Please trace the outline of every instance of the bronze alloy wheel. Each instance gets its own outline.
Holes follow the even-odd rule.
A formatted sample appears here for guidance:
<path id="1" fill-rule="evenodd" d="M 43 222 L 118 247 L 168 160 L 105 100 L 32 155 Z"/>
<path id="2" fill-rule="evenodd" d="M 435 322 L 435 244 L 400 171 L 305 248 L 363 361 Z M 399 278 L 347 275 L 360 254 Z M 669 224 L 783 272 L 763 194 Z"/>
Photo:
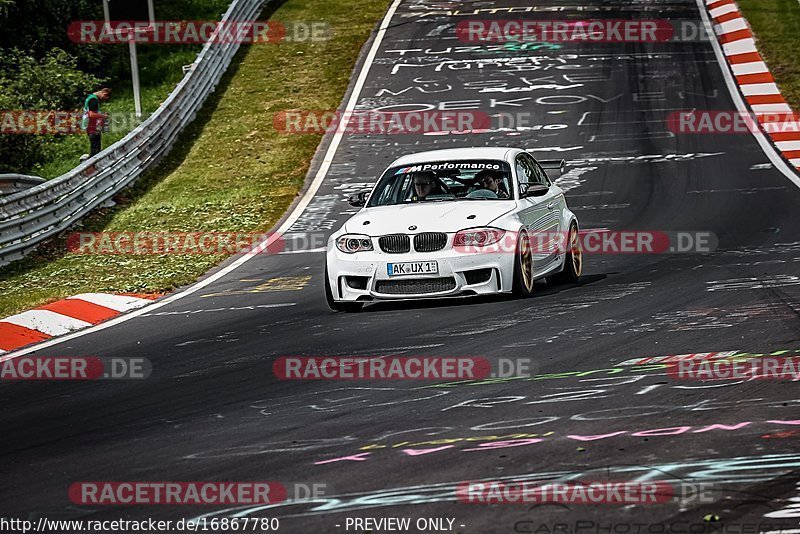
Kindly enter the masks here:
<path id="1" fill-rule="evenodd" d="M 571 224 L 568 236 L 568 243 L 562 271 L 553 275 L 547 277 L 548 281 L 555 284 L 562 283 L 576 283 L 579 279 L 582 273 L 583 265 L 583 258 L 577 224 Z"/>
<path id="2" fill-rule="evenodd" d="M 576 278 L 581 277 L 583 263 L 582 252 L 579 241 L 577 228 L 573 225 L 570 230 L 570 253 L 573 271 Z"/>
<path id="3" fill-rule="evenodd" d="M 513 293 L 521 297 L 528 297 L 533 293 L 534 285 L 533 258 L 530 241 L 526 232 L 522 229 L 518 235 L 515 263 L 513 285 Z"/>
<path id="4" fill-rule="evenodd" d="M 531 291 L 533 284 L 533 264 L 532 255 L 529 242 L 526 234 L 524 239 L 521 240 L 520 249 L 520 260 L 522 280 L 524 287 L 527 291 Z"/>

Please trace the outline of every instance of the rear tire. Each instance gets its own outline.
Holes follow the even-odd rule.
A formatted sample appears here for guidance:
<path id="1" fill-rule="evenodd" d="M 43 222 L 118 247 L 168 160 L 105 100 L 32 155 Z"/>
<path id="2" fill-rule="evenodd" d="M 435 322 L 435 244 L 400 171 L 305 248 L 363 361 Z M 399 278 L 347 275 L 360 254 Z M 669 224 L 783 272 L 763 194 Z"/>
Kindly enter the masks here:
<path id="1" fill-rule="evenodd" d="M 352 313 L 361 311 L 364 303 L 356 302 L 338 302 L 334 300 L 333 294 L 330 286 L 327 266 L 326 264 L 324 276 L 325 293 L 327 304 L 331 310 L 336 311 Z"/>
<path id="2" fill-rule="evenodd" d="M 521 298 L 526 298 L 532 295 L 534 289 L 533 274 L 533 256 L 527 232 L 521 230 L 518 235 L 515 257 L 515 264 L 513 282 L 513 294 Z"/>
<path id="3" fill-rule="evenodd" d="M 567 252 L 564 263 L 564 267 L 562 271 L 551 278 L 554 283 L 577 283 L 582 273 L 583 265 L 583 258 L 578 235 L 578 227 L 573 223 L 570 227 L 567 245 Z"/>

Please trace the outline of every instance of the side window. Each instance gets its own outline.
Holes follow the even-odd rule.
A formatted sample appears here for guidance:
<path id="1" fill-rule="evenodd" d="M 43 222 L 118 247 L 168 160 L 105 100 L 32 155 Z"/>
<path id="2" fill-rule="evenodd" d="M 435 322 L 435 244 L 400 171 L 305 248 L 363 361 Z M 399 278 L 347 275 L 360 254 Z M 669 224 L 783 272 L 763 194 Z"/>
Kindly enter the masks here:
<path id="1" fill-rule="evenodd" d="M 548 187 L 552 185 L 552 184 L 548 176 L 541 166 L 537 163 L 536 162 L 536 167 L 537 171 L 541 178 L 542 183 L 547 185 Z"/>
<path id="2" fill-rule="evenodd" d="M 529 163 L 523 155 L 519 155 L 516 159 L 515 166 L 516 164 L 516 171 L 520 185 L 531 183 L 536 181 L 533 175 L 533 170 Z"/>
<path id="3" fill-rule="evenodd" d="M 545 185 L 550 188 L 551 183 L 546 173 L 538 163 L 531 156 L 527 155 L 527 154 L 523 156 L 528 160 L 534 171 L 534 177 L 531 181 L 536 183 Z"/>

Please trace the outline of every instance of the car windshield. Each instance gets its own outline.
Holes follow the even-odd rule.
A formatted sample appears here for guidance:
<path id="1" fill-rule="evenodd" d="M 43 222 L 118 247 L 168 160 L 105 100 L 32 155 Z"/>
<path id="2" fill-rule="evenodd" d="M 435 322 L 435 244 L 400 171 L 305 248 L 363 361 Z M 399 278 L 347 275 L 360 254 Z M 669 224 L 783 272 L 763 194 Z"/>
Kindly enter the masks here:
<path id="1" fill-rule="evenodd" d="M 469 201 L 500 201 L 513 199 L 510 166 L 505 161 L 485 160 L 475 161 L 443 161 L 417 164 L 410 166 L 400 166 L 391 168 L 382 176 L 369 200 L 368 207 L 424 202 Z"/>

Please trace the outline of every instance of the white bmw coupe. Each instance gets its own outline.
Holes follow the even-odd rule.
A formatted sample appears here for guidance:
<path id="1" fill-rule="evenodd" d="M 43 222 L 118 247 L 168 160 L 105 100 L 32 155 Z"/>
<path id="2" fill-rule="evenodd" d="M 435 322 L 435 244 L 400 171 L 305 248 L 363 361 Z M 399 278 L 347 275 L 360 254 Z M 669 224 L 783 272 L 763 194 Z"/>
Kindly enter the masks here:
<path id="1" fill-rule="evenodd" d="M 534 281 L 540 278 L 576 282 L 581 275 L 583 259 L 579 244 L 577 217 L 567 207 L 563 190 L 551 182 L 544 169 L 561 174 L 565 168 L 563 160 L 539 162 L 526 151 L 514 148 L 460 148 L 425 152 L 404 156 L 393 162 L 372 188 L 349 198 L 351 205 L 363 208 L 331 236 L 327 245 L 325 273 L 325 290 L 328 305 L 336 311 L 358 311 L 365 303 L 383 300 L 414 299 L 501 293 L 514 293 L 524 298 L 533 292 Z"/>

